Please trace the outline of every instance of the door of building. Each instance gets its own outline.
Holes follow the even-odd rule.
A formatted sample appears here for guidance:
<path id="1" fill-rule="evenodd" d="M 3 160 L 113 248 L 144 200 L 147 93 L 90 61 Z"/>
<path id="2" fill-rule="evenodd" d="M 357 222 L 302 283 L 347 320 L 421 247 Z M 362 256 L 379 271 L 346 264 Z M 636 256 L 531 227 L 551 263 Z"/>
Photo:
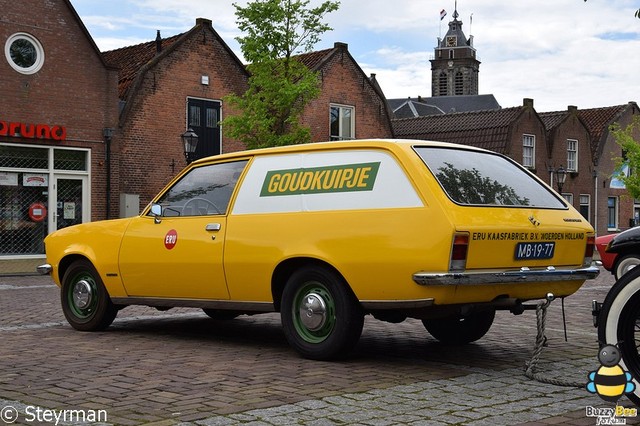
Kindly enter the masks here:
<path id="1" fill-rule="evenodd" d="M 200 158 L 221 154 L 221 134 L 220 130 L 221 110 L 221 102 L 203 99 L 188 98 L 188 127 L 192 129 L 198 136 L 198 144 L 196 148 L 196 154 L 195 158 Z"/>
<path id="2" fill-rule="evenodd" d="M 52 194 L 51 207 L 53 213 L 49 218 L 53 222 L 50 226 L 50 230 L 56 230 L 85 222 L 89 220 L 89 210 L 88 201 L 89 199 L 87 177 L 83 176 L 56 175 Z"/>

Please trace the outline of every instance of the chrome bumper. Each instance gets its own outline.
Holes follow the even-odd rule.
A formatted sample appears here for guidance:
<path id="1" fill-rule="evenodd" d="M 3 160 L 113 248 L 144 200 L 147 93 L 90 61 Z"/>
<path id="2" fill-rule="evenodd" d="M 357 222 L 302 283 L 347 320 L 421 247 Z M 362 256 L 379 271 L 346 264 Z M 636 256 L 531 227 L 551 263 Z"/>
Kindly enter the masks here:
<path id="1" fill-rule="evenodd" d="M 44 264 L 43 265 L 39 265 L 36 269 L 39 274 L 44 275 L 50 274 L 52 270 L 52 266 L 49 264 Z"/>
<path id="2" fill-rule="evenodd" d="M 601 270 L 596 266 L 592 266 L 575 269 L 557 269 L 551 266 L 544 269 L 530 269 L 525 267 L 515 271 L 491 272 L 467 273 L 434 273 L 420 272 L 413 274 L 413 278 L 414 282 L 420 285 L 479 285 L 516 283 L 520 282 L 527 283 L 583 280 L 596 278 Z"/>

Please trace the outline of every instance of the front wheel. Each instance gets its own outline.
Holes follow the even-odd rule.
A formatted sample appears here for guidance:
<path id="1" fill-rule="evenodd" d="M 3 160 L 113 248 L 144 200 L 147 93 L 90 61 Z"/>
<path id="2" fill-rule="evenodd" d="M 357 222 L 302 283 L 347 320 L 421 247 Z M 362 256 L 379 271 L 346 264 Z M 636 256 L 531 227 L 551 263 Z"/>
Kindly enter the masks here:
<path id="1" fill-rule="evenodd" d="M 619 365 L 630 373 L 636 386 L 633 393 L 626 394 L 636 405 L 640 405 L 640 354 L 638 348 L 640 344 L 640 266 L 624 274 L 610 289 L 603 303 L 599 319 L 598 333 L 599 341 L 602 345 L 610 344 L 618 346 L 622 358 Z"/>
<path id="2" fill-rule="evenodd" d="M 429 333 L 440 342 L 453 345 L 460 345 L 473 342 L 481 338 L 488 332 L 491 327 L 495 317 L 495 310 L 488 310 L 490 311 L 479 312 L 464 316 L 457 316 L 444 318 L 428 319 L 422 320 L 424 326 Z"/>
<path id="3" fill-rule="evenodd" d="M 325 268 L 313 266 L 300 269 L 292 274 L 285 286 L 281 302 L 281 319 L 285 335 L 290 345 L 306 358 L 318 360 L 328 360 L 343 357 L 355 346 L 362 332 L 364 317 L 361 307 L 343 279 L 337 273 Z"/>
<path id="4" fill-rule="evenodd" d="M 111 300 L 98 273 L 90 262 L 84 259 L 76 261 L 67 269 L 62 280 L 61 301 L 63 312 L 67 320 L 72 327 L 81 331 L 96 331 L 105 329 L 112 323 L 117 314 L 118 310 Z"/>

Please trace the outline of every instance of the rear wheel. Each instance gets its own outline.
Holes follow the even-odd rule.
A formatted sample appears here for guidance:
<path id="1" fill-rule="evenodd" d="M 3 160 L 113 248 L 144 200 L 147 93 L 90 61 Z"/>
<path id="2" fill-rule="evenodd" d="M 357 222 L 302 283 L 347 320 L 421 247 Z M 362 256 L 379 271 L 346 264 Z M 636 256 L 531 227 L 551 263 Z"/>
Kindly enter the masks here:
<path id="1" fill-rule="evenodd" d="M 325 268 L 314 266 L 300 269 L 292 274 L 287 282 L 282 296 L 281 317 L 285 335 L 290 345 L 306 358 L 320 360 L 328 360 L 345 356 L 358 341 L 362 331 L 364 320 L 364 315 L 355 297 L 348 288 L 346 283 L 337 273 Z"/>
<path id="2" fill-rule="evenodd" d="M 618 346 L 622 359 L 619 364 L 631 374 L 636 387 L 632 394 L 626 394 L 636 405 L 640 405 L 640 354 L 638 348 L 640 344 L 640 268 L 636 268 L 623 275 L 611 288 L 603 303 L 599 319 L 598 335 L 600 343 L 604 345 L 609 344 Z"/>
<path id="3" fill-rule="evenodd" d="M 111 300 L 98 273 L 90 262 L 84 259 L 76 261 L 67 269 L 62 280 L 61 301 L 63 312 L 70 325 L 79 331 L 93 331 L 102 330 L 108 327 L 116 317 L 118 310 Z"/>
<path id="4" fill-rule="evenodd" d="M 621 278 L 625 273 L 637 266 L 640 265 L 640 256 L 634 254 L 630 254 L 624 256 L 618 261 L 616 263 L 614 275 L 616 280 Z"/>
<path id="5" fill-rule="evenodd" d="M 495 310 L 488 310 L 490 311 L 479 312 L 464 316 L 458 316 L 445 318 L 429 319 L 422 320 L 424 326 L 431 335 L 442 343 L 456 345 L 471 343 L 481 338 L 488 332 L 491 327 L 495 317 Z"/>

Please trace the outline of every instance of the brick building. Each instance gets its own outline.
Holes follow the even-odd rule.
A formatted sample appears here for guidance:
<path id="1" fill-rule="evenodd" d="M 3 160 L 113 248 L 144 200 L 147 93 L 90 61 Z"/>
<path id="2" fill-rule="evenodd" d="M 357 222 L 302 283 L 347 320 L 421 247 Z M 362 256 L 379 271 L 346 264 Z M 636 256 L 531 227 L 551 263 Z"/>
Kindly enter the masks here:
<path id="1" fill-rule="evenodd" d="M 234 114 L 233 110 L 222 105 L 222 98 L 231 93 L 242 94 L 247 88 L 248 74 L 244 66 L 212 27 L 210 19 L 198 19 L 194 27 L 185 33 L 162 39 L 158 33 L 157 39 L 149 42 L 103 53 L 106 62 L 120 71 L 118 89 L 121 108 L 118 126 L 120 139 L 118 169 L 119 175 L 114 177 L 119 183 L 120 200 L 112 208 L 111 217 L 125 216 L 138 213 L 175 174 L 185 166 L 184 150 L 180 137 L 189 127 L 199 135 L 196 157 L 201 157 L 244 149 L 242 143 L 224 137 L 220 123 L 224 114 Z"/>
<path id="2" fill-rule="evenodd" d="M 6 52 L 0 62 L 0 89 L 4 98 L 0 120 L 0 258 L 12 258 L 15 264 L 31 264 L 42 258 L 44 236 L 58 228 L 105 217 L 109 168 L 106 158 L 111 139 L 110 134 L 118 125 L 117 71 L 108 66 L 86 29 L 68 0 L 46 2 L 26 0 L 4 4 L 0 36 Z"/>

